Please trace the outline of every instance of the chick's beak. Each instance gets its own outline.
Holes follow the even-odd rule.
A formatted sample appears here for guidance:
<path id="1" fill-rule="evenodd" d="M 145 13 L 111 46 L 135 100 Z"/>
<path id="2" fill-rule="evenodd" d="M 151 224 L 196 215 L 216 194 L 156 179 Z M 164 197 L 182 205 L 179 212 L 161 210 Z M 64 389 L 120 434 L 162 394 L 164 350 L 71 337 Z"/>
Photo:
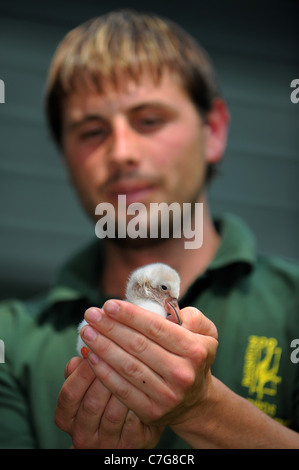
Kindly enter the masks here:
<path id="1" fill-rule="evenodd" d="M 171 314 L 175 321 L 180 325 L 182 325 L 182 320 L 180 314 L 180 309 L 178 304 L 178 300 L 176 298 L 172 297 L 169 296 L 165 301 L 165 309 L 167 313 Z"/>

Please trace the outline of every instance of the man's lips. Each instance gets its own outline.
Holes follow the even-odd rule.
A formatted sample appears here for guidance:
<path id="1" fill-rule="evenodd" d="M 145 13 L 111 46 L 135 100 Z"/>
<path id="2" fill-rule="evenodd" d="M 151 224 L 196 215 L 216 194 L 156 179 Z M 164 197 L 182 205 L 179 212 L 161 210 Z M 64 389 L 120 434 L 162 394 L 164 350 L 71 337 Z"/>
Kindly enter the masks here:
<path id="1" fill-rule="evenodd" d="M 125 195 L 127 204 L 134 202 L 138 202 L 146 197 L 154 190 L 155 186 L 153 183 L 139 182 L 129 182 L 127 183 L 116 183 L 111 185 L 107 188 L 106 192 L 108 199 L 117 200 L 119 195 Z"/>

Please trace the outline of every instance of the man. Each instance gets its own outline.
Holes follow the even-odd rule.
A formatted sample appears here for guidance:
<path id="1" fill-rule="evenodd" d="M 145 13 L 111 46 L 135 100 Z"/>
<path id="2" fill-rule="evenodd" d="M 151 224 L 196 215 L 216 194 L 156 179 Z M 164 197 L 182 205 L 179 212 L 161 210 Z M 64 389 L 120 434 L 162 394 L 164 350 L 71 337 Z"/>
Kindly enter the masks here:
<path id="1" fill-rule="evenodd" d="M 298 268 L 279 261 L 261 258 L 256 255 L 251 234 L 241 222 L 230 216 L 213 222 L 210 216 L 206 193 L 207 184 L 225 149 L 229 117 L 226 105 L 220 95 L 208 57 L 187 34 L 172 22 L 153 16 L 120 10 L 91 21 L 72 31 L 59 46 L 50 69 L 46 97 L 46 110 L 52 134 L 62 152 L 81 201 L 94 221 L 98 220 L 95 209 L 102 202 L 118 207 L 118 195 L 126 195 L 126 205 L 141 201 L 149 213 L 153 203 L 180 204 L 191 203 L 193 208 L 192 224 L 196 226 L 196 204 L 203 204 L 203 245 L 198 249 L 185 249 L 186 236 L 163 238 L 107 238 L 87 250 L 68 265 L 50 294 L 25 304 L 15 302 L 3 305 L 1 321 L 8 361 L 6 369 L 0 368 L 2 428 L 0 434 L 4 446 L 47 447 L 101 448 L 204 447 L 299 447 L 298 369 L 290 359 L 290 340 L 298 336 Z M 181 277 L 182 326 L 123 301 L 126 282 L 131 270 L 157 260 L 176 268 Z M 91 351 L 86 359 L 73 357 L 76 340 L 76 325 L 84 313 L 88 323 L 81 335 Z M 115 210 L 115 222 L 132 220 L 131 216 Z M 55 418 L 57 429 L 50 423 L 57 400 Z M 67 361 L 64 384 L 61 378 L 62 367 Z M 141 222 L 149 228 L 150 217 Z"/>

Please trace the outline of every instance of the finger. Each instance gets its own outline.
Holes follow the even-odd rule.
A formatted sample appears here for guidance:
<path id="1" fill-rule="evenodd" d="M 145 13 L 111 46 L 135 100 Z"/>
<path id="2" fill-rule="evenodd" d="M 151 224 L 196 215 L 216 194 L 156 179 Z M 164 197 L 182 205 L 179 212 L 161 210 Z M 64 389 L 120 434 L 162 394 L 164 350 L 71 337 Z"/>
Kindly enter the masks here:
<path id="1" fill-rule="evenodd" d="M 110 318 L 106 314 L 95 309 L 89 309 L 84 316 L 93 328 L 93 330 L 85 327 L 81 330 L 81 335 L 83 340 L 95 354 L 103 359 L 117 370 L 124 363 L 123 370 L 126 377 L 134 370 L 137 380 L 146 382 L 150 379 L 147 368 L 143 372 L 145 377 L 141 377 L 142 371 L 137 366 L 137 364 L 132 362 L 133 357 L 129 357 L 127 353 L 137 358 L 151 368 L 153 361 L 157 366 L 160 365 L 160 370 L 157 369 L 157 373 L 161 375 L 167 375 L 168 368 L 171 368 L 171 364 L 164 364 L 161 360 L 161 347 L 137 331 Z M 96 313 L 100 314 L 96 319 Z M 172 356 L 174 362 L 176 356 Z M 153 377 L 153 386 L 155 381 Z M 97 338 L 95 342 L 92 341 Z"/>
<path id="2" fill-rule="evenodd" d="M 192 402 L 197 399 L 198 389 L 193 387 L 196 382 L 200 381 L 204 370 L 207 370 L 213 359 L 209 349 L 216 351 L 216 345 L 209 345 L 210 342 L 217 343 L 215 339 L 186 331 L 193 336 L 193 345 L 190 346 L 189 357 L 185 358 L 174 355 L 164 350 L 158 345 L 152 344 L 152 350 L 160 349 L 160 358 L 157 354 L 158 360 L 154 360 L 151 354 L 152 361 L 148 366 L 138 358 L 131 355 L 113 341 L 94 330 L 95 338 L 91 341 L 83 337 L 86 343 L 93 352 L 89 354 L 88 359 L 95 374 L 119 400 L 136 413 L 144 423 L 155 423 L 164 424 L 160 417 L 165 416 L 179 405 L 187 394 L 191 397 Z M 83 336 L 85 331 L 90 327 L 84 327 Z M 148 343 L 152 342 L 145 338 Z"/>
<path id="3" fill-rule="evenodd" d="M 98 437 L 100 448 L 107 449 L 114 449 L 118 447 L 122 432 L 126 419 L 128 412 L 127 406 L 122 403 L 117 397 L 111 394 L 108 402 L 103 413 L 100 425 L 98 432 Z"/>
<path id="4" fill-rule="evenodd" d="M 150 421 L 156 421 L 157 412 L 161 411 L 165 414 L 173 407 L 178 405 L 184 395 L 193 385 L 196 380 L 197 371 L 208 369 L 208 366 L 213 360 L 208 349 L 210 340 L 216 342 L 213 338 L 200 337 L 204 340 L 194 342 L 191 359 L 175 356 L 166 352 L 160 354 L 159 360 L 153 361 L 148 366 L 138 358 L 133 356 L 101 334 L 96 333 L 94 340 L 90 342 L 84 336 L 84 341 L 88 343 L 91 350 L 97 352 L 89 354 L 88 359 L 96 375 L 107 387 L 115 395 L 129 408 L 134 410 L 138 416 L 151 417 Z M 158 345 L 152 347 L 161 349 Z M 191 334 L 196 337 L 201 335 Z"/>
<path id="5" fill-rule="evenodd" d="M 92 369 L 87 361 L 81 361 L 77 368 L 71 373 L 65 381 L 59 393 L 55 413 L 55 421 L 58 427 L 59 427 L 66 432 L 71 432 L 72 424 L 80 405 L 82 398 L 93 381 L 95 377 Z M 74 365 L 73 361 L 70 366 Z"/>
<path id="6" fill-rule="evenodd" d="M 117 321 L 136 329 L 169 351 L 179 356 L 188 357 L 193 355 L 192 351 L 195 347 L 195 357 L 197 357 L 199 343 L 195 341 L 195 339 L 192 333 L 196 333 L 204 337 L 203 345 L 207 347 L 210 357 L 215 355 L 218 344 L 218 332 L 216 327 L 213 322 L 206 317 L 201 311 L 194 307 L 187 307 L 181 310 L 181 314 L 183 322 L 182 324 L 183 328 L 176 324 L 146 310 L 127 302 L 117 300 L 109 301 L 104 304 L 104 312 Z"/>
<path id="7" fill-rule="evenodd" d="M 170 398 L 172 386 L 176 381 L 178 386 L 186 387 L 193 375 L 193 370 L 200 367 L 210 353 L 209 338 L 203 337 L 208 349 L 206 353 L 205 344 L 201 344 L 199 336 L 186 330 L 179 328 L 184 339 L 178 338 L 175 348 L 179 354 L 174 354 L 135 331 L 111 320 L 103 314 L 98 322 L 105 324 L 107 337 L 99 333 L 100 326 L 97 325 L 98 330 L 93 329 L 89 326 L 83 328 L 81 333 L 83 340 L 94 353 L 87 356 L 96 374 L 114 394 L 113 385 L 109 384 L 101 373 L 101 363 L 97 366 L 100 358 L 114 370 L 135 387 L 146 394 L 158 403 L 165 401 L 164 396 Z M 109 379 L 115 376 L 110 375 Z"/>
<path id="8" fill-rule="evenodd" d="M 109 300 L 104 304 L 103 309 L 105 313 L 116 320 L 141 332 L 145 335 L 152 339 L 163 341 L 163 345 L 167 344 L 167 339 L 170 330 L 177 336 L 181 336 L 181 327 L 171 321 L 164 319 L 158 315 L 128 302 L 117 300 Z M 213 337 L 217 339 L 217 330 L 212 321 L 207 318 L 204 314 L 194 307 L 187 307 L 181 310 L 183 322 L 182 326 L 191 331 L 200 334 Z M 171 323 L 172 329 L 168 330 Z"/>
<path id="9" fill-rule="evenodd" d="M 106 386 L 106 382 L 100 374 L 102 371 L 102 360 L 132 384 L 146 393 L 148 389 L 148 384 L 151 383 L 151 396 L 155 396 L 164 391 L 167 386 L 163 377 L 158 373 L 152 369 L 153 355 L 150 351 L 146 354 L 143 353 L 142 359 L 132 354 L 125 349 L 130 349 L 127 336 L 119 333 L 118 325 L 116 324 L 117 333 L 112 336 L 121 342 L 121 345 L 102 335 L 98 331 L 94 330 L 89 326 L 83 328 L 82 333 L 84 340 L 92 352 L 87 358 L 97 377 L 101 379 Z M 161 350 L 160 357 L 158 353 L 161 348 L 145 338 L 145 341 L 151 345 L 151 350 L 161 359 Z M 168 372 L 167 364 L 162 365 L 160 360 L 157 360 L 158 372 L 163 371 L 167 376 Z M 136 333 L 129 330 L 125 333 L 132 337 L 132 341 L 135 341 Z"/>
<path id="10" fill-rule="evenodd" d="M 186 307 L 181 309 L 181 313 L 183 320 L 183 326 L 192 332 L 207 336 L 210 336 L 218 340 L 218 332 L 216 327 L 214 323 L 209 319 L 199 310 L 195 307 L 190 307 Z"/>
<path id="11" fill-rule="evenodd" d="M 153 400 L 143 391 L 134 386 L 102 359 L 97 358 L 96 363 L 92 364 L 95 374 L 119 401 L 129 409 L 132 409 L 141 420 L 145 422 L 148 418 L 148 409 L 153 413 L 154 419 L 159 410 L 159 405 Z"/>
<path id="12" fill-rule="evenodd" d="M 184 338 L 189 342 L 188 334 L 186 329 L 163 318 L 159 315 L 127 302 L 118 301 L 120 307 L 116 315 L 108 308 L 116 302 L 107 301 L 104 306 L 104 311 L 94 308 L 88 309 L 85 313 L 85 318 L 89 324 L 103 334 L 119 343 L 123 337 L 125 340 L 130 329 L 131 334 L 138 332 L 145 337 L 169 351 L 175 353 L 179 353 L 179 349 L 178 345 Z M 142 341 L 141 336 L 135 342 Z M 142 350 L 142 343 L 140 347 Z"/>
<path id="13" fill-rule="evenodd" d="M 120 438 L 117 448 L 126 449 L 151 449 L 155 447 L 159 441 L 162 432 L 164 428 L 163 426 L 148 426 L 141 422 L 135 413 L 130 409 L 127 414 Z"/>
<path id="14" fill-rule="evenodd" d="M 122 318 L 122 323 L 118 322 L 115 317 L 106 315 L 105 308 L 96 319 L 96 308 L 86 312 L 86 318 L 94 328 L 89 330 L 92 336 L 84 337 L 90 327 L 82 329 L 84 341 L 96 355 L 91 354 L 88 358 L 96 374 L 111 391 L 115 395 L 137 414 L 144 412 L 143 405 L 147 410 L 151 417 L 156 411 L 153 403 L 165 412 L 180 401 L 183 393 L 191 387 L 198 371 L 207 369 L 207 364 L 212 364 L 218 344 L 215 338 L 191 332 L 158 316 L 125 302 L 119 302 L 133 308 L 134 318 L 128 321 L 129 325 L 133 325 L 148 333 L 147 337 L 132 327 L 125 324 L 126 318 Z M 144 325 L 144 317 L 146 317 L 151 326 Z M 130 309 L 126 313 L 127 317 L 131 316 Z"/>
<path id="15" fill-rule="evenodd" d="M 96 332 L 101 333 L 132 355 L 139 358 L 143 363 L 154 369 L 158 374 L 166 379 L 173 368 L 182 366 L 177 358 L 189 358 L 195 361 L 201 348 L 200 337 L 187 329 L 172 323 L 159 316 L 126 302 L 120 302 L 121 307 L 116 318 L 96 309 L 90 309 L 86 311 L 85 317 L 96 331 L 93 332 L 96 337 Z M 192 313 L 194 319 L 192 323 L 205 333 L 211 332 L 215 336 L 217 331 L 213 324 L 195 308 L 183 309 L 189 316 L 189 324 Z M 218 344 L 214 337 L 202 335 L 202 343 L 207 346 L 210 354 L 214 354 L 214 349 Z M 97 351 L 91 346 L 94 351 L 110 363 L 108 357 L 102 355 L 101 346 L 107 349 L 108 345 L 107 341 L 102 338 Z M 89 338 L 82 339 L 90 345 Z M 84 334 L 88 332 L 83 329 Z M 124 308 L 124 313 L 120 311 Z M 117 320 L 121 319 L 122 323 Z M 113 345 L 109 346 L 113 349 Z"/>
<path id="16" fill-rule="evenodd" d="M 66 380 L 73 372 L 78 366 L 82 360 L 82 358 L 77 356 L 72 358 L 71 358 L 69 362 L 67 364 L 65 368 L 65 371 L 64 376 Z"/>
<path id="17" fill-rule="evenodd" d="M 72 431 L 72 437 L 75 448 L 91 448 L 98 445 L 98 431 L 104 411 L 111 397 L 111 392 L 96 378 L 95 378 L 84 394 L 77 412 Z"/>

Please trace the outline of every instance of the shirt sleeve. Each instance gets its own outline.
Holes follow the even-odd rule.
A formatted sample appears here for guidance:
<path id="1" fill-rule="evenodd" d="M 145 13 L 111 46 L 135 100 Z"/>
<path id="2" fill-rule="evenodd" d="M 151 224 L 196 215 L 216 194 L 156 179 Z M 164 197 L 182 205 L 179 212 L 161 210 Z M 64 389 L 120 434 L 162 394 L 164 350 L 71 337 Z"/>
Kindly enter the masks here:
<path id="1" fill-rule="evenodd" d="M 35 448 L 36 446 L 34 435 L 31 423 L 28 402 L 26 395 L 26 390 L 22 389 L 21 383 L 13 370 L 13 343 L 18 340 L 14 334 L 14 310 L 11 304 L 0 305 L 0 337 L 2 344 L 2 356 L 0 364 L 0 448 L 4 449 L 31 448 Z"/>
<path id="2" fill-rule="evenodd" d="M 295 384 L 292 399 L 291 423 L 290 427 L 294 430 L 298 432 L 299 432 L 299 362 L 293 365 L 296 367 L 295 382 Z M 297 354 L 297 355 L 299 359 L 299 350 Z"/>
<path id="3" fill-rule="evenodd" d="M 24 393 L 10 374 L 8 363 L 1 363 L 0 366 L 0 448 L 5 449 L 32 448 L 36 447 L 34 438 L 30 423 L 30 417 L 26 398 Z"/>

